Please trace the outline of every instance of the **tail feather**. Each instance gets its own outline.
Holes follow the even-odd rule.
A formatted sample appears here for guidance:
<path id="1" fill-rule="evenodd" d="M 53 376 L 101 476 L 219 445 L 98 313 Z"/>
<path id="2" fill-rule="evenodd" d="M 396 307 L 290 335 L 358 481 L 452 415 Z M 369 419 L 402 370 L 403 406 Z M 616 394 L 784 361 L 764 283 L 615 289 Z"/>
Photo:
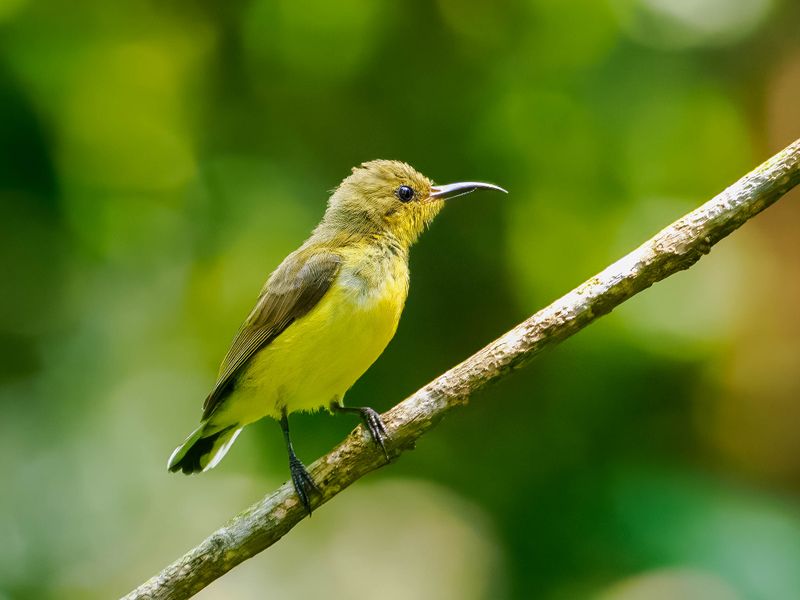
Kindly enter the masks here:
<path id="1" fill-rule="evenodd" d="M 232 445 L 243 428 L 233 425 L 210 434 L 205 431 L 206 423 L 204 422 L 179 446 L 174 450 L 168 461 L 168 469 L 172 472 L 181 471 L 186 474 L 207 471 L 214 467 L 220 462 Z"/>

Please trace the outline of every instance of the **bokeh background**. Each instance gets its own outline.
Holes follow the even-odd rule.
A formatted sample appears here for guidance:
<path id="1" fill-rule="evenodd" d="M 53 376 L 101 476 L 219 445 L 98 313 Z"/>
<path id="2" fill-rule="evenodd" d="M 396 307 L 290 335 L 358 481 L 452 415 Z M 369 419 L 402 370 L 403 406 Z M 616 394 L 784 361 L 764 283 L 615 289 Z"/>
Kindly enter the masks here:
<path id="1" fill-rule="evenodd" d="M 512 190 L 508 196 L 472 195 L 450 205 L 412 252 L 412 292 L 397 336 L 377 363 L 350 391 L 348 402 L 385 409 L 626 252 L 800 135 L 800 4 L 794 0 L 447 0 L 410 2 L 257 0 L 205 2 L 1 0 L 0 19 L 0 599 L 97 599 L 121 596 L 288 477 L 279 426 L 271 421 L 250 426 L 217 470 L 192 479 L 166 473 L 166 458 L 195 424 L 225 348 L 270 271 L 301 242 L 322 214 L 328 193 L 358 162 L 379 157 L 404 159 L 438 181 L 491 180 Z M 726 240 L 695 268 L 655 286 L 452 416 L 395 465 L 362 481 L 297 527 L 285 540 L 208 587 L 199 598 L 575 599 L 786 599 L 800 596 L 800 200 L 796 192 Z M 308 462 L 331 448 L 355 423 L 320 413 L 293 418 L 296 447 Z"/>

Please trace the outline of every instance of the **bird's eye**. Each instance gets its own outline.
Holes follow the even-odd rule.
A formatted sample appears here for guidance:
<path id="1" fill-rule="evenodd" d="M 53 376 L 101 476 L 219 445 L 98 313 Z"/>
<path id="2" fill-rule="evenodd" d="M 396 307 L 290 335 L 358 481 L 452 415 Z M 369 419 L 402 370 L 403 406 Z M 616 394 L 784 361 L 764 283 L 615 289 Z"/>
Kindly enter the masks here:
<path id="1" fill-rule="evenodd" d="M 399 200 L 403 202 L 408 202 L 414 198 L 415 194 L 414 190 L 410 186 L 403 185 L 397 188 L 395 193 Z"/>

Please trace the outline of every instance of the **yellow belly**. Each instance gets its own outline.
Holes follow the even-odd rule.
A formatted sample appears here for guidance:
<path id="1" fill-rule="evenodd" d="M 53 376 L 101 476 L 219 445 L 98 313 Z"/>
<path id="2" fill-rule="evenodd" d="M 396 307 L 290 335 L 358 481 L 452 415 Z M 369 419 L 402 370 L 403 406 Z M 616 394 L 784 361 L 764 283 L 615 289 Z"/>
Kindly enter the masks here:
<path id="1" fill-rule="evenodd" d="M 219 426 L 235 423 L 245 425 L 266 416 L 279 418 L 284 407 L 287 412 L 310 411 L 328 407 L 333 400 L 342 398 L 345 393 L 379 356 L 395 333 L 406 296 L 406 282 L 382 282 L 381 288 L 365 297 L 356 295 L 341 276 L 316 307 L 289 327 L 272 342 L 253 357 L 237 380 L 233 390 L 213 416 L 212 421 Z"/>

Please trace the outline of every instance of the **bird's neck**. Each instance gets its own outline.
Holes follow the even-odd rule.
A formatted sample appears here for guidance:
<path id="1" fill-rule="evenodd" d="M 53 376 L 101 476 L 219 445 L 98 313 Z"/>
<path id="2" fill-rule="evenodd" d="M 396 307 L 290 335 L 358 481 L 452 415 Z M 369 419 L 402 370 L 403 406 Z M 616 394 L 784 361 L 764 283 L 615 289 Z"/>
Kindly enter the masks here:
<path id="1" fill-rule="evenodd" d="M 328 225 L 323 221 L 314 231 L 312 238 L 315 242 L 334 247 L 352 247 L 363 248 L 368 247 L 374 249 L 376 253 L 382 254 L 407 261 L 411 240 L 402 239 L 390 230 L 375 228 L 342 228 Z"/>

